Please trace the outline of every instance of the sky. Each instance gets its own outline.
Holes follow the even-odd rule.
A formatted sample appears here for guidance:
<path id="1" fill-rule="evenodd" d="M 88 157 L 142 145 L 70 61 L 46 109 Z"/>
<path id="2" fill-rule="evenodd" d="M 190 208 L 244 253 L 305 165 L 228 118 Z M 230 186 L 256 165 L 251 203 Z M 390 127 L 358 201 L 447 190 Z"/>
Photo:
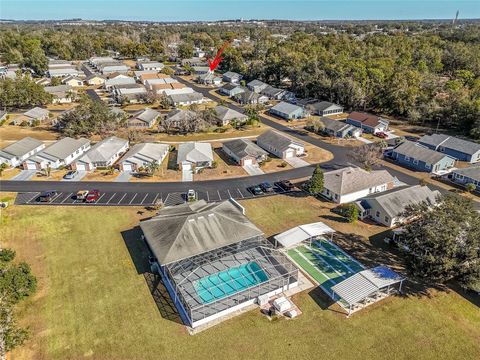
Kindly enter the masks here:
<path id="1" fill-rule="evenodd" d="M 452 19 L 458 9 L 460 12 L 459 18 L 480 18 L 480 0 L 369 0 L 338 0 L 334 1 L 320 0 L 205 0 L 62 0 L 0 0 L 0 19 L 27 20 L 52 20 L 78 18 L 93 20 L 182 21 L 240 19 L 278 19 L 301 20 L 378 20 L 419 19 Z"/>

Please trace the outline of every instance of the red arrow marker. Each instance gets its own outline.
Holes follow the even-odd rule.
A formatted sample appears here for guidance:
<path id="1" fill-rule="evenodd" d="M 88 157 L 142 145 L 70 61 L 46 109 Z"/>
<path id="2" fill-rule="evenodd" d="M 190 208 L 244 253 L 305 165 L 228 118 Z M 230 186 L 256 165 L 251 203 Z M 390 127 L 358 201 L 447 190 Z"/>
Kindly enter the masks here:
<path id="1" fill-rule="evenodd" d="M 209 68 L 212 73 L 218 66 L 223 58 L 221 55 L 223 52 L 228 46 L 232 40 L 234 38 L 227 40 L 223 45 L 222 47 L 217 53 L 215 57 L 212 62 L 210 59 L 207 59 L 209 64 Z"/>

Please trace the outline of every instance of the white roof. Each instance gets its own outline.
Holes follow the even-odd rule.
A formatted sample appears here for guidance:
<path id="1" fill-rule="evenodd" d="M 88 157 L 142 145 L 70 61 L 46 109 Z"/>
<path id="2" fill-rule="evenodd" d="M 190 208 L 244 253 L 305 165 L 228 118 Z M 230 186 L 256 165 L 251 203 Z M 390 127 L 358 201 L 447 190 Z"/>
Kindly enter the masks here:
<path id="1" fill-rule="evenodd" d="M 291 247 L 311 238 L 319 236 L 330 233 L 334 233 L 336 231 L 331 228 L 322 222 L 313 223 L 301 225 L 274 236 L 274 239 L 284 247 Z"/>
<path id="2" fill-rule="evenodd" d="M 187 143 L 183 143 L 179 145 L 178 150 L 177 160 L 177 164 L 180 164 L 185 161 L 194 162 L 213 161 L 213 157 L 212 148 L 210 143 L 189 142 Z"/>

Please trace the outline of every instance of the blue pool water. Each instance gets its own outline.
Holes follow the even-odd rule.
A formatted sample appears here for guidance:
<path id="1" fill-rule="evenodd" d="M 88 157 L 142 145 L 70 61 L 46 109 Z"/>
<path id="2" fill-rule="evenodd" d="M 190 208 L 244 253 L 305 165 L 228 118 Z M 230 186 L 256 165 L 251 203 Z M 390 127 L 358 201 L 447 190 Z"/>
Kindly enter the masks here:
<path id="1" fill-rule="evenodd" d="M 233 267 L 223 271 L 200 279 L 194 285 L 196 291 L 204 304 L 209 303 L 215 300 L 226 297 L 266 281 L 269 278 L 256 262 L 250 262 L 237 267 Z"/>

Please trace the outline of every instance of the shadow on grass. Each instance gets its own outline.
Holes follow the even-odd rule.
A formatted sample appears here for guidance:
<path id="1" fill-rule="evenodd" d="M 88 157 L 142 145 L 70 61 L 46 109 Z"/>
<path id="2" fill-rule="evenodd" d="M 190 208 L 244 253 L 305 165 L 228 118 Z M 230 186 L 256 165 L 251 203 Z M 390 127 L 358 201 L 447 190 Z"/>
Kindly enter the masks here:
<path id="1" fill-rule="evenodd" d="M 139 226 L 122 232 L 121 234 L 131 258 L 135 266 L 136 270 L 138 274 L 144 274 L 150 272 L 150 268 L 149 259 L 150 253 L 148 248 L 145 242 L 142 238 L 142 232 Z"/>
<path id="2" fill-rule="evenodd" d="M 342 312 L 339 307 L 338 310 L 336 305 L 335 307 L 335 301 L 323 291 L 320 287 L 319 285 L 308 292 L 308 294 L 322 310 L 327 310 L 345 315 L 345 312 Z"/>
<path id="3" fill-rule="evenodd" d="M 152 273 L 145 273 L 144 275 L 147 285 L 161 315 L 165 319 L 183 325 L 181 318 L 167 290 L 163 284 L 160 276 Z"/>
<path id="4" fill-rule="evenodd" d="M 214 148 L 214 152 L 218 155 L 220 159 L 228 165 L 231 166 L 241 166 L 237 163 L 229 156 L 223 151 L 221 147 L 216 147 L 218 148 Z"/>

